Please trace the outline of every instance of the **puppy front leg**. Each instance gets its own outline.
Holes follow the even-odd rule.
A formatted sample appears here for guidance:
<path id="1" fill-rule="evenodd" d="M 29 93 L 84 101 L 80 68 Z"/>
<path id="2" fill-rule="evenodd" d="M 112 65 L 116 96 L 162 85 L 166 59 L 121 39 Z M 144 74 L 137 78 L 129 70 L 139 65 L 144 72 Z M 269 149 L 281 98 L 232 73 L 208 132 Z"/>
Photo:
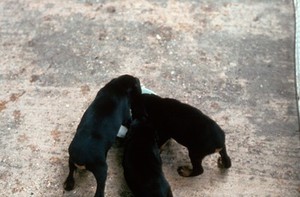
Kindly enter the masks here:
<path id="1" fill-rule="evenodd" d="M 177 170 L 179 174 L 180 175 L 184 177 L 188 177 L 197 176 L 203 173 L 202 161 L 205 156 L 196 157 L 191 154 L 189 154 L 192 165 L 192 168 L 191 168 L 188 166 L 180 166 Z"/>
<path id="2" fill-rule="evenodd" d="M 104 197 L 104 193 L 105 185 L 107 174 L 107 165 L 106 163 L 104 164 L 98 164 L 89 170 L 92 172 L 96 179 L 97 185 L 97 187 L 96 192 L 94 197 Z"/>
<path id="3" fill-rule="evenodd" d="M 73 177 L 75 169 L 76 171 L 76 166 L 74 164 L 69 157 L 69 173 L 67 178 L 65 182 L 64 183 L 64 189 L 67 191 L 69 191 L 73 189 L 75 184 L 74 177 Z"/>

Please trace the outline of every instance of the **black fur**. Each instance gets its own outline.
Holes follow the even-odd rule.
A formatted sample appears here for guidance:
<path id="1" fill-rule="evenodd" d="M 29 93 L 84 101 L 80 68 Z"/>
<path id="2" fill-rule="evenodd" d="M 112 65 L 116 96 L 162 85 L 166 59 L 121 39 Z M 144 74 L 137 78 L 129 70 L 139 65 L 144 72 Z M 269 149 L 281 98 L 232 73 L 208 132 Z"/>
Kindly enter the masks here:
<path id="1" fill-rule="evenodd" d="M 106 156 L 108 151 L 114 142 L 121 124 L 126 123 L 130 118 L 130 109 L 131 107 L 133 116 L 139 116 L 144 113 L 143 108 L 137 105 L 141 104 L 141 90 L 140 83 L 138 79 L 129 75 L 123 75 L 112 80 L 101 89 L 94 100 L 85 112 L 79 124 L 75 135 L 69 147 L 69 174 L 64 184 L 65 190 L 72 190 L 74 187 L 74 181 L 73 174 L 77 167 L 75 166 L 81 166 L 92 172 L 96 179 L 97 183 L 97 187 L 95 197 L 103 197 L 107 172 Z"/>
<path id="2" fill-rule="evenodd" d="M 173 197 L 171 189 L 167 181 L 164 176 L 162 169 L 162 161 L 161 161 L 159 148 L 157 144 L 156 137 L 156 133 L 152 125 L 151 125 L 145 120 L 134 120 L 126 136 L 124 155 L 123 161 L 124 175 L 128 185 L 135 197 Z"/>
<path id="3" fill-rule="evenodd" d="M 230 168 L 231 166 L 231 161 L 226 151 L 224 131 L 217 125 L 217 123 L 204 114 L 198 109 L 187 104 L 182 103 L 174 99 L 164 98 L 154 95 L 144 94 L 143 97 L 144 104 L 149 118 L 152 122 L 157 130 L 159 138 L 158 145 L 161 146 L 168 140 L 172 138 L 187 148 L 189 152 L 189 156 L 192 164 L 192 170 L 188 167 L 184 166 L 178 168 L 178 173 L 182 176 L 196 176 L 203 173 L 202 161 L 205 156 L 219 151 L 221 156 L 218 161 L 219 167 Z"/>

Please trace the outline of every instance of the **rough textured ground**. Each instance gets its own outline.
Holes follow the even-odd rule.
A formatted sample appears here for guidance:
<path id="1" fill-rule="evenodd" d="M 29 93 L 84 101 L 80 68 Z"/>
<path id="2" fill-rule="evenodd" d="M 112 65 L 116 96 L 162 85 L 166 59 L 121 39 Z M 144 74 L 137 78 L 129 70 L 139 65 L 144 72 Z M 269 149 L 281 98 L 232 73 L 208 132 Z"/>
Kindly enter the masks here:
<path id="1" fill-rule="evenodd" d="M 197 107 L 217 121 L 226 130 L 228 151 L 232 159 L 232 168 L 226 172 L 217 168 L 217 155 L 208 156 L 204 161 L 204 175 L 192 178 L 182 178 L 176 173 L 177 166 L 189 164 L 186 150 L 174 142 L 162 155 L 164 171 L 176 197 L 213 196 L 299 196 L 300 176 L 300 145 L 295 98 L 294 77 L 294 17 L 293 2 L 288 0 L 259 1 L 253 0 L 231 1 L 224 0 L 208 1 L 160 0 L 122 1 L 88 0 L 6 0 L 0 2 L 0 186 L 0 196 L 92 196 L 95 190 L 95 181 L 92 175 L 86 172 L 76 174 L 76 185 L 74 191 L 64 193 L 62 185 L 68 173 L 67 160 L 67 149 L 82 114 L 100 88 L 112 78 L 125 73 L 139 77 L 142 83 L 162 96 L 173 97 Z M 115 146 L 108 154 L 109 171 L 105 196 L 115 196 L 129 197 L 130 193 L 124 180 L 121 165 L 122 147 Z"/>

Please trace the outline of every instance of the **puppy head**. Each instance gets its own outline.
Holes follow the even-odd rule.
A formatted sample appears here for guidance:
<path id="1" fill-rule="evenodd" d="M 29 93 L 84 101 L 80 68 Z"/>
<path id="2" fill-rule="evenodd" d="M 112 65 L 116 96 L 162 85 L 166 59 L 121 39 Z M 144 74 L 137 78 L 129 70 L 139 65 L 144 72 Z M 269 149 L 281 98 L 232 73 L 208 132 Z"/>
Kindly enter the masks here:
<path id="1" fill-rule="evenodd" d="M 122 75 L 117 78 L 114 79 L 110 82 L 113 84 L 118 84 L 119 87 L 123 87 L 121 88 L 126 91 L 130 96 L 135 95 L 141 94 L 141 88 L 139 79 L 130 75 L 129 75 L 125 74 L 127 75 Z"/>
<path id="2" fill-rule="evenodd" d="M 123 75 L 119 77 L 112 80 L 111 82 L 112 86 L 114 84 L 115 86 L 120 92 L 125 93 L 128 98 L 130 107 L 131 108 L 132 116 L 135 120 L 135 118 L 140 118 L 145 117 L 147 116 L 143 102 L 141 97 L 142 93 L 139 79 L 130 75 Z"/>

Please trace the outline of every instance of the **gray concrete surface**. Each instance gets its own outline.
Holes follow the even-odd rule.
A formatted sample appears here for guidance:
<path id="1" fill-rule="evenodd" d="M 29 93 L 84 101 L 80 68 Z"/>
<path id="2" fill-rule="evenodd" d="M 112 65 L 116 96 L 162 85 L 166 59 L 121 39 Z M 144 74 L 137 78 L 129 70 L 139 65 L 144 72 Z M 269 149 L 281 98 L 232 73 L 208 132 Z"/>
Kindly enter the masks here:
<path id="1" fill-rule="evenodd" d="M 300 124 L 300 55 L 300 40 L 299 42 L 300 36 L 300 1 L 296 0 L 294 0 L 295 19 L 295 72 L 296 90 L 296 98 L 298 110 L 298 121 Z"/>
<path id="2" fill-rule="evenodd" d="M 62 186 L 67 174 L 67 148 L 74 134 L 77 125 L 84 111 L 100 88 L 112 78 L 125 73 L 137 76 L 145 86 L 164 96 L 173 97 L 197 107 L 217 121 L 226 130 L 228 151 L 232 159 L 232 168 L 227 171 L 223 171 L 217 168 L 217 155 L 208 156 L 204 161 L 204 175 L 192 178 L 182 178 L 176 173 L 177 166 L 189 164 L 186 149 L 174 142 L 162 155 L 164 171 L 176 197 L 213 196 L 299 196 L 300 176 L 300 144 L 296 108 L 294 78 L 294 17 L 293 2 L 288 0 L 259 1 L 253 0 L 230 1 L 226 0 L 209 1 L 185 0 L 143 0 L 139 1 L 71 0 L 2 0 L 0 4 L 0 98 L 0 196 L 92 196 L 95 190 L 95 180 L 89 172 L 77 173 L 75 191 L 64 192 Z M 131 196 L 123 177 L 121 163 L 122 147 L 116 146 L 108 153 L 109 170 L 105 196 L 120 196 L 125 197 Z"/>

